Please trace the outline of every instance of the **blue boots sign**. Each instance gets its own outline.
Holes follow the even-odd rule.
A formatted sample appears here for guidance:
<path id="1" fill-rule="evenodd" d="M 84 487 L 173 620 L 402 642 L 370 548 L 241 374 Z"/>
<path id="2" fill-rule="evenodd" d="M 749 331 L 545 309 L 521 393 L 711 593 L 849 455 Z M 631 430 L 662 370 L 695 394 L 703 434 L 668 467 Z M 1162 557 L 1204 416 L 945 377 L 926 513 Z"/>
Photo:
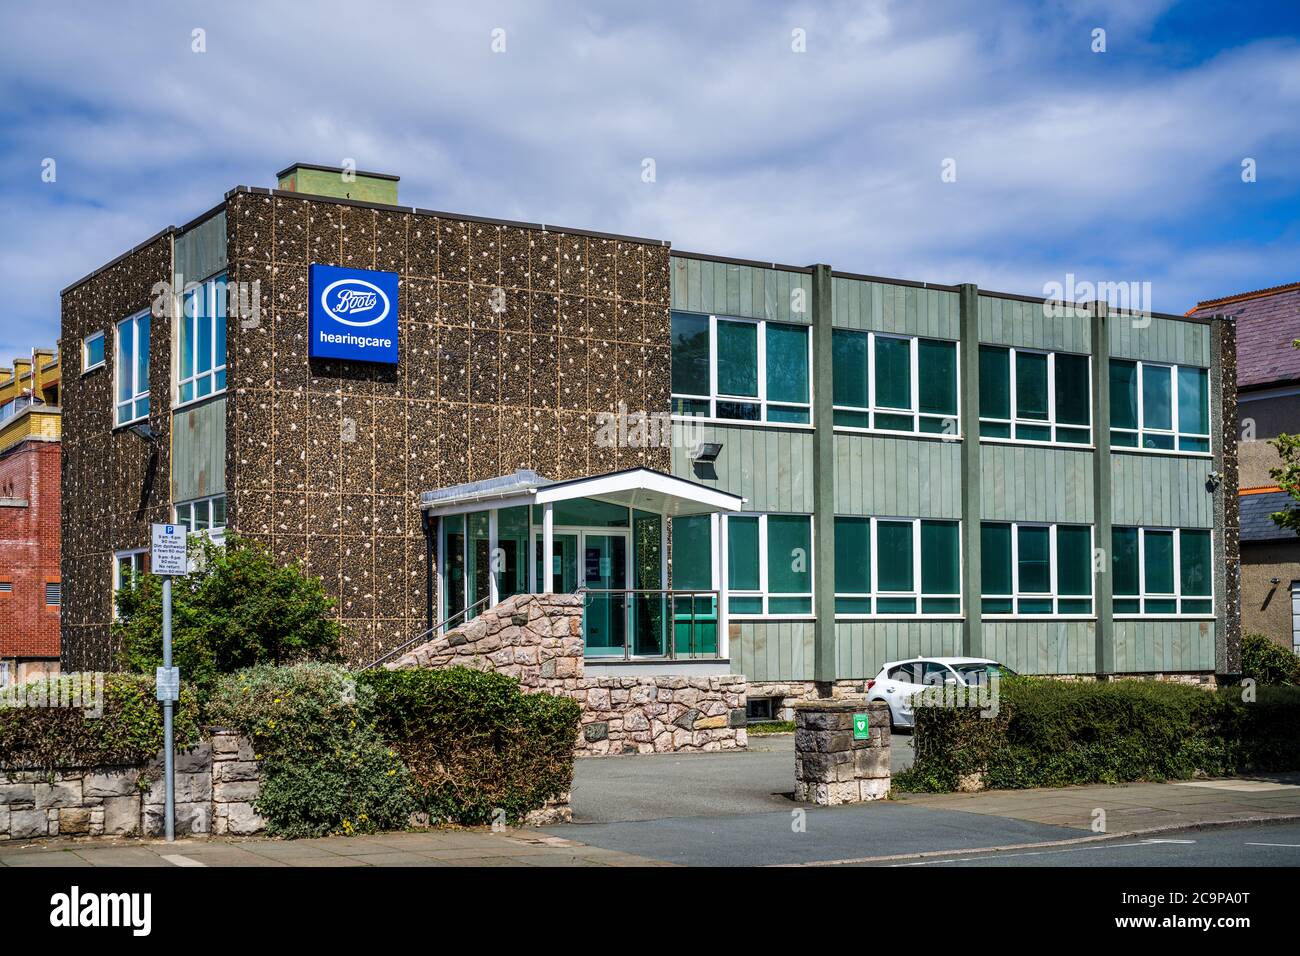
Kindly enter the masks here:
<path id="1" fill-rule="evenodd" d="M 310 356 L 343 360 L 398 364 L 398 275 L 394 273 L 312 264 L 309 277 L 310 315 Z"/>

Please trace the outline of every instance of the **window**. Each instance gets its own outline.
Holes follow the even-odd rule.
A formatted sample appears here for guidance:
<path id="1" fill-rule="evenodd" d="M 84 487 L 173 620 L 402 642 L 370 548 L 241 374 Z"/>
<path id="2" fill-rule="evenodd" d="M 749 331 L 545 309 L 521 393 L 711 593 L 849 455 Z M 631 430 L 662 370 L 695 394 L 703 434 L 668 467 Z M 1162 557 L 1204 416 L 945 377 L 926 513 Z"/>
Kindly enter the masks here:
<path id="1" fill-rule="evenodd" d="M 961 571 L 959 522 L 946 520 L 839 517 L 835 518 L 835 570 L 836 614 L 840 616 L 913 616 L 920 615 L 956 615 L 961 613 L 960 589 Z"/>
<path id="2" fill-rule="evenodd" d="M 766 514 L 762 515 L 731 515 L 727 517 L 728 586 L 729 590 L 728 609 L 732 615 L 810 615 L 812 611 L 812 574 L 811 519 L 809 515 Z"/>
<path id="3" fill-rule="evenodd" d="M 177 350 L 177 403 L 181 404 L 199 399 L 224 390 L 226 386 L 226 276 L 220 275 L 186 291 L 183 313 L 180 320 Z"/>
<path id="4" fill-rule="evenodd" d="M 45 587 L 45 606 L 56 607 L 61 605 L 61 582 L 46 582 Z"/>
<path id="5" fill-rule="evenodd" d="M 20 412 L 31 404 L 31 398 L 26 395 L 20 395 L 0 406 L 0 421 L 4 421 Z"/>
<path id="6" fill-rule="evenodd" d="M 835 328 L 832 333 L 834 424 L 838 426 L 918 433 L 958 434 L 958 379 L 956 342 L 905 337 Z"/>
<path id="7" fill-rule="evenodd" d="M 1033 351 L 996 346 L 980 345 L 980 433 L 981 437 L 1087 445 L 1091 439 L 1091 403 L 1090 358 L 1085 355 Z"/>
<path id="8" fill-rule="evenodd" d="M 189 533 L 205 533 L 219 544 L 224 538 L 224 531 L 226 527 L 226 496 L 220 495 L 176 504 L 173 509 L 174 523 L 185 526 Z"/>
<path id="9" fill-rule="evenodd" d="M 1115 615 L 1213 615 L 1211 531 L 1202 529 L 1171 529 L 1128 527 L 1115 527 L 1112 532 L 1114 611 Z"/>
<path id="10" fill-rule="evenodd" d="M 1209 453 L 1209 424 L 1208 369 L 1120 360 L 1110 360 L 1111 446 L 1158 450 Z"/>
<path id="11" fill-rule="evenodd" d="M 754 723 L 776 721 L 779 717 L 779 698 L 751 698 L 746 700 L 746 713 L 747 721 Z"/>
<path id="12" fill-rule="evenodd" d="M 105 336 L 103 331 L 93 333 L 82 340 L 82 374 L 88 372 L 105 364 Z"/>
<path id="13" fill-rule="evenodd" d="M 149 558 L 148 550 L 141 550 L 118 552 L 114 555 L 114 565 L 113 588 L 115 592 L 125 586 L 132 586 L 132 581 L 134 577 L 147 573 Z"/>
<path id="14" fill-rule="evenodd" d="M 981 527 L 981 577 L 982 611 L 985 615 L 1093 615 L 1092 562 L 1093 561 L 1092 526 L 982 522 Z"/>
<path id="15" fill-rule="evenodd" d="M 149 390 L 149 365 L 150 313 L 146 311 L 117 323 L 116 378 L 116 424 L 121 425 L 146 418 L 150 411 Z"/>
<path id="16" fill-rule="evenodd" d="M 807 424 L 811 423 L 810 336 L 808 327 L 757 320 L 738 319 L 674 311 L 672 315 L 672 409 L 674 414 L 737 420 Z"/>

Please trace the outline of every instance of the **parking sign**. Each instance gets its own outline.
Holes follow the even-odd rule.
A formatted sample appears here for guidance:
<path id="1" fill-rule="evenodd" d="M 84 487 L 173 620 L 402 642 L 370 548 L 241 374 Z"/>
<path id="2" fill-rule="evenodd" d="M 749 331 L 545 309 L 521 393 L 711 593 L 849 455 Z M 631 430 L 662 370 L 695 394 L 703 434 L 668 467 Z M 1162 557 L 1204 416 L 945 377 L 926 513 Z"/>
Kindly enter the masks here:
<path id="1" fill-rule="evenodd" d="M 188 573 L 188 564 L 186 547 L 187 527 L 182 525 L 164 524 L 152 524 L 151 573 L 159 575 L 184 576 Z"/>

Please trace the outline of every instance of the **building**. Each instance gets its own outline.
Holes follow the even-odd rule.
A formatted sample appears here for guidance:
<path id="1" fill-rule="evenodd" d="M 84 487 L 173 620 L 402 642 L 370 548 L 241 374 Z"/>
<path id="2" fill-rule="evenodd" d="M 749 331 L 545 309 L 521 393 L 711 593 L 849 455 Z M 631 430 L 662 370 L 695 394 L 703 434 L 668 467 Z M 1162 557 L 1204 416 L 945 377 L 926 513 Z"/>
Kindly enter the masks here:
<path id="1" fill-rule="evenodd" d="M 88 336 L 110 336 L 106 366 L 76 377 L 67 395 L 64 663 L 79 668 L 112 664 L 111 593 L 120 567 L 140 566 L 151 519 L 224 527 L 262 541 L 284 560 L 302 559 L 336 597 L 351 659 L 372 661 L 454 615 L 467 616 L 517 590 L 588 588 L 587 673 L 745 673 L 752 699 L 776 706 L 792 697 L 860 687 L 886 661 L 917 654 L 994 656 L 1019 671 L 1068 675 L 1140 674 L 1199 680 L 1238 670 L 1235 477 L 1234 326 L 1214 318 L 1140 315 L 1095 304 L 1067 311 L 1026 296 L 674 251 L 667 242 L 399 207 L 395 177 L 299 165 L 281 172 L 278 190 L 238 187 L 193 223 L 165 230 L 63 291 L 63 348 L 74 355 Z M 169 277 L 188 305 L 176 327 L 150 310 Z M 1112 447 L 1094 450 L 1095 423 Z"/>
<path id="2" fill-rule="evenodd" d="M 1276 448 L 1268 442 L 1283 433 L 1300 434 L 1300 351 L 1291 344 L 1300 337 L 1300 282 L 1201 302 L 1188 315 L 1225 314 L 1236 323 L 1239 353 L 1238 396 L 1240 467 L 1241 600 L 1243 633 L 1259 633 L 1300 654 L 1300 535 L 1278 526 L 1270 515 L 1295 506 L 1293 498 L 1281 491 L 1271 473 L 1281 463 Z"/>
<path id="3" fill-rule="evenodd" d="M 58 354 L 48 350 L 35 350 L 28 356 L 14 360 L 13 369 L 0 369 L 0 687 L 12 681 L 23 682 L 36 675 L 59 671 L 61 578 L 60 567 L 60 405 L 61 371 Z"/>

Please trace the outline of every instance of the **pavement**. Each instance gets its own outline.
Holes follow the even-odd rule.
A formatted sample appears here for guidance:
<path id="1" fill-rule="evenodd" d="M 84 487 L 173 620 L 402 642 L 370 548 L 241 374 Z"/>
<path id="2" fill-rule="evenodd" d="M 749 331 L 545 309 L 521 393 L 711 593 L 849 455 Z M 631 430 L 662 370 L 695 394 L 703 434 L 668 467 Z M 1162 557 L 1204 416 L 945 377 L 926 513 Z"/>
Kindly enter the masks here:
<path id="1" fill-rule="evenodd" d="M 572 824 L 537 830 L 440 830 L 289 841 L 260 838 L 187 838 L 170 844 L 160 841 L 53 840 L 0 842 L 0 866 L 455 866 L 848 865 L 1023 866 L 1300 865 L 1300 773 L 1220 780 L 1108 785 L 967 794 L 895 794 L 892 800 L 824 809 L 793 802 L 793 737 L 751 737 L 749 751 L 582 759 L 575 766 Z M 911 737 L 894 735 L 891 752 L 896 769 L 911 763 Z"/>

